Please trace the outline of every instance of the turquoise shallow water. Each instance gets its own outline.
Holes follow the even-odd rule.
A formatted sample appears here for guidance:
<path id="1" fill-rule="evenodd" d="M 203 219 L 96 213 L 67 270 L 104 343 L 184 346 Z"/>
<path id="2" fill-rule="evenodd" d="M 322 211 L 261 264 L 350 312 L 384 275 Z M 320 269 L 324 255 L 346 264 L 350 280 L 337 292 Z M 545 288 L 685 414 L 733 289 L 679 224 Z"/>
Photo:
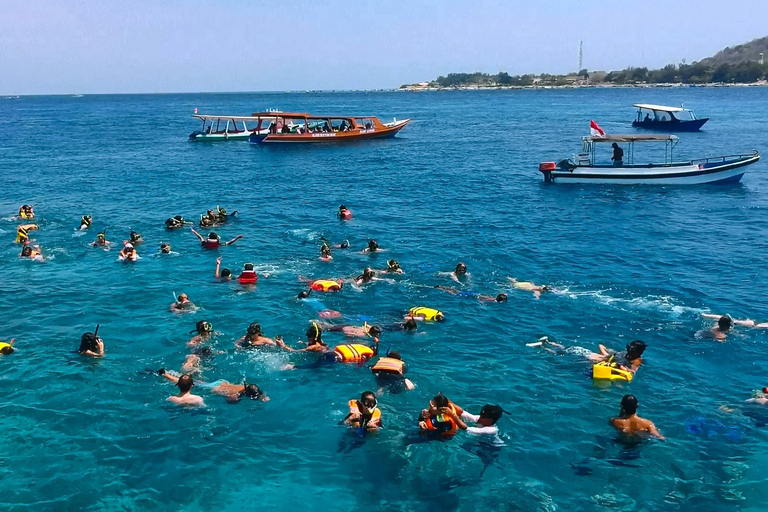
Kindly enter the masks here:
<path id="1" fill-rule="evenodd" d="M 697 316 L 706 310 L 765 320 L 768 187 L 765 161 L 751 167 L 740 185 L 683 188 L 543 185 L 536 164 L 576 153 L 591 118 L 612 134 L 627 131 L 634 102 L 685 104 L 713 118 L 703 133 L 683 135 L 677 155 L 693 157 L 764 149 L 768 89 L 681 89 L 422 93 L 262 94 L 30 97 L 0 102 L 4 137 L 0 149 L 0 214 L 3 338 L 17 338 L 17 353 L 0 358 L 0 478 L 4 482 L 0 508 L 14 510 L 254 510 L 280 505 L 305 509 L 440 510 L 765 510 L 766 432 L 742 405 L 752 390 L 765 385 L 766 331 L 740 329 L 723 344 L 696 338 L 693 333 L 711 324 Z M 429 305 L 446 311 L 446 323 L 421 327 L 419 334 L 385 333 L 381 345 L 401 351 L 417 390 L 380 399 L 386 429 L 362 442 L 335 424 L 345 415 L 346 401 L 375 386 L 369 369 L 341 366 L 284 372 L 282 364 L 309 360 L 283 353 L 234 353 L 233 343 L 253 320 L 291 342 L 302 336 L 315 310 L 296 301 L 300 276 L 349 278 L 370 264 L 381 269 L 390 256 L 400 260 L 406 276 L 322 298 L 326 307 L 391 323 L 412 305 Z M 188 116 L 194 110 L 240 114 L 271 108 L 414 118 L 398 139 L 346 146 L 262 147 L 246 143 L 192 144 L 185 137 L 199 125 Z M 202 390 L 208 409 L 183 411 L 164 402 L 173 386 L 143 370 L 180 367 L 194 322 L 207 318 L 219 333 L 214 345 L 225 351 L 204 368 L 203 379 L 255 380 L 272 400 L 232 405 Z M 448 442 L 414 443 L 414 417 L 438 390 L 475 413 L 485 402 L 502 403 L 512 414 L 500 420 L 504 447 L 492 449 L 465 435 Z M 585 363 L 524 346 L 544 333 L 568 345 L 620 347 L 637 337 L 649 343 L 643 367 L 630 385 L 594 386 Z M 177 213 L 191 218 L 216 204 L 241 212 L 236 221 L 218 230 L 225 239 L 244 233 L 244 239 L 219 251 L 203 251 L 189 231 L 165 232 L 162 220 Z M 623 446 L 607 423 L 627 391 L 640 398 L 641 413 L 654 420 L 669 440 Z M 12 217 L 20 203 L 35 203 L 46 263 L 19 261 Z M 468 263 L 474 291 L 492 294 L 509 291 L 509 303 L 484 305 L 420 285 L 452 284 L 437 273 L 451 270 L 459 260 Z M 111 240 L 121 242 L 132 228 L 147 238 L 136 265 L 118 264 L 116 252 L 87 247 L 105 225 Z M 250 261 L 269 275 L 251 292 L 212 280 L 217 255 L 233 270 Z M 320 235 L 362 249 L 372 236 L 389 252 L 372 256 L 337 250 L 332 264 L 317 260 Z M 81 333 L 99 324 L 108 355 L 104 360 L 84 360 L 74 353 Z M 558 291 L 538 299 L 506 288 L 506 276 L 552 284 Z M 186 292 L 202 309 L 186 316 L 168 313 L 173 292 Z M 340 224 L 333 212 L 342 201 L 356 213 L 352 221 Z M 86 212 L 94 217 L 94 228 L 84 235 L 73 230 Z M 179 255 L 155 256 L 161 240 L 170 242 Z M 327 334 L 328 343 L 342 342 L 341 335 Z"/>

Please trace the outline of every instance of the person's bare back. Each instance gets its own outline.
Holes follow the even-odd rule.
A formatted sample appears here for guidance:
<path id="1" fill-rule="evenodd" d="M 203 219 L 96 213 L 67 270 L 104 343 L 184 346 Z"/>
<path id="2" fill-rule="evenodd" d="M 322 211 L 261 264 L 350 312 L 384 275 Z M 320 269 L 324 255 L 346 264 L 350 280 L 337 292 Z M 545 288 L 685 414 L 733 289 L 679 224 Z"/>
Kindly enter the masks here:
<path id="1" fill-rule="evenodd" d="M 186 393 L 182 395 L 176 395 L 168 397 L 167 401 L 174 403 L 178 405 L 186 406 L 191 407 L 205 407 L 204 399 L 200 396 L 189 393 Z"/>
<path id="2" fill-rule="evenodd" d="M 623 433 L 629 435 L 652 436 L 663 440 L 664 438 L 653 423 L 649 420 L 639 417 L 636 412 L 638 406 L 637 399 L 631 395 L 625 395 L 622 399 L 621 404 L 621 408 L 619 416 L 610 420 L 612 426 Z"/>

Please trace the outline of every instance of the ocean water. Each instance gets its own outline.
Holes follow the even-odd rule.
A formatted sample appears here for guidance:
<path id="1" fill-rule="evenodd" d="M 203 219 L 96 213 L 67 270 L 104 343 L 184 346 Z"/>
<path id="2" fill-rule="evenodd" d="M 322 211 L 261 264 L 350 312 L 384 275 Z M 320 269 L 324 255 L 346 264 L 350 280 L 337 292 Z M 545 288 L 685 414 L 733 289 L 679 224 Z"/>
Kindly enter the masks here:
<path id="1" fill-rule="evenodd" d="M 740 328 L 721 344 L 694 334 L 711 326 L 699 313 L 712 312 L 759 320 L 768 318 L 766 255 L 768 248 L 768 183 L 765 160 L 751 167 L 739 185 L 689 187 L 543 185 L 536 164 L 575 154 L 592 118 L 611 134 L 630 131 L 634 102 L 685 104 L 712 119 L 701 134 L 683 134 L 675 155 L 692 158 L 765 149 L 768 88 L 684 88 L 416 93 L 224 94 L 57 97 L 29 97 L 1 101 L 0 202 L 1 339 L 16 338 L 17 353 L 0 357 L 0 510 L 263 510 L 277 506 L 308 510 L 452 510 L 567 511 L 766 510 L 766 411 L 744 406 L 753 389 L 765 386 L 766 331 Z M 420 326 L 418 334 L 385 332 L 381 344 L 402 353 L 417 390 L 379 398 L 386 428 L 363 439 L 339 425 L 349 400 L 376 386 L 369 369 L 341 365 L 283 372 L 282 365 L 312 358 L 275 351 L 235 352 L 233 343 L 252 321 L 294 345 L 317 313 L 294 298 L 303 288 L 298 276 L 350 278 L 367 266 L 383 268 L 390 257 L 399 260 L 406 275 L 320 298 L 325 306 L 356 320 L 362 315 L 390 325 L 412 306 L 427 305 L 445 311 L 445 323 Z M 186 138 L 199 124 L 189 117 L 194 110 L 243 115 L 268 108 L 414 119 L 396 139 L 340 146 L 262 147 L 243 142 L 195 145 Z M 222 353 L 207 362 L 199 379 L 258 382 L 272 401 L 231 404 L 199 388 L 209 407 L 185 411 L 166 402 L 174 386 L 146 370 L 181 367 L 195 321 L 206 319 L 216 328 L 213 344 Z M 500 403 L 511 413 L 500 421 L 502 446 L 493 446 L 465 434 L 446 442 L 419 442 L 414 417 L 439 390 L 473 413 L 486 403 Z M 525 346 L 545 333 L 566 345 L 622 347 L 635 338 L 648 342 L 644 363 L 632 384 L 595 385 L 584 361 Z M 191 219 L 216 205 L 240 212 L 236 220 L 217 230 L 225 240 L 242 233 L 245 238 L 217 251 L 204 251 L 189 230 L 166 232 L 163 219 L 179 214 Z M 607 424 L 627 392 L 638 396 L 641 414 L 653 420 L 668 440 L 626 445 Z M 16 209 L 23 203 L 35 204 L 41 230 L 33 234 L 47 259 L 43 262 L 20 261 L 14 239 Z M 460 260 L 467 264 L 472 279 L 463 288 L 489 294 L 509 292 L 507 304 L 482 304 L 433 289 Z M 105 226 L 109 240 L 120 243 L 132 228 L 145 236 L 136 264 L 117 263 L 117 252 L 88 247 Z M 235 272 L 251 261 L 262 276 L 254 291 L 212 279 L 217 255 Z M 81 334 L 98 325 L 108 353 L 102 361 L 75 355 Z M 539 300 L 506 284 L 509 276 L 555 287 Z M 321 235 L 336 243 L 349 238 L 354 250 L 337 250 L 330 264 L 317 259 Z M 174 294 L 184 291 L 201 309 L 179 316 L 168 311 Z M 370 256 L 358 253 L 373 236 L 387 252 Z M 333 215 L 341 202 L 354 211 L 354 220 L 340 223 Z M 75 231 L 81 214 L 92 214 L 95 226 L 85 233 Z M 176 255 L 158 256 L 160 242 L 170 242 Z M 343 343 L 341 334 L 326 333 L 328 344 Z"/>

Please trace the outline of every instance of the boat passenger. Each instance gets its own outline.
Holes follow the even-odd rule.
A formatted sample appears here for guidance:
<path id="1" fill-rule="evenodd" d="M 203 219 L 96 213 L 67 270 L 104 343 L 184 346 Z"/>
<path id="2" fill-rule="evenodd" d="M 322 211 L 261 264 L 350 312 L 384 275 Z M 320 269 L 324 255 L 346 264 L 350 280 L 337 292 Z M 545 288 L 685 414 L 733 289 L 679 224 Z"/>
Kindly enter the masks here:
<path id="1" fill-rule="evenodd" d="M 276 341 L 263 335 L 261 325 L 255 322 L 249 325 L 244 336 L 235 341 L 236 348 L 251 348 L 263 346 L 277 346 Z"/>
<path id="2" fill-rule="evenodd" d="M 121 251 L 120 251 L 118 259 L 124 262 L 133 262 L 138 261 L 139 257 L 134 247 L 131 243 L 126 243 Z"/>
<path id="3" fill-rule="evenodd" d="M 97 328 L 95 333 L 91 332 L 87 332 L 82 335 L 80 345 L 78 352 L 80 355 L 92 357 L 104 357 L 104 344 L 101 338 L 97 336 L 98 328 Z"/>
<path id="4" fill-rule="evenodd" d="M 230 281 L 232 278 L 231 270 L 227 268 L 221 269 L 220 268 L 222 258 L 220 257 L 216 259 L 215 277 L 217 281 Z"/>
<path id="5" fill-rule="evenodd" d="M 12 354 L 15 350 L 14 346 L 15 340 L 16 339 L 12 339 L 8 342 L 6 342 L 0 341 L 0 355 L 8 355 Z"/>
<path id="6" fill-rule="evenodd" d="M 537 285 L 531 282 L 519 281 L 513 277 L 508 278 L 513 288 L 520 290 L 532 292 L 535 298 L 538 299 L 542 293 L 546 292 L 551 291 L 550 287 L 546 285 Z"/>
<path id="7" fill-rule="evenodd" d="M 349 414 L 344 418 L 343 423 L 350 426 L 360 428 L 371 431 L 375 431 L 382 427 L 381 417 L 381 413 L 377 406 L 377 400 L 375 394 L 370 391 L 366 391 L 361 394 L 360 400 L 351 400 L 348 402 L 349 406 Z"/>
<path id="8" fill-rule="evenodd" d="M 192 310 L 196 308 L 195 304 L 190 301 L 186 293 L 180 293 L 178 296 L 176 301 L 170 305 L 170 310 L 174 312 L 183 312 Z"/>
<path id="9" fill-rule="evenodd" d="M 611 159 L 614 167 L 619 167 L 623 166 L 623 160 L 624 152 L 622 148 L 615 142 L 612 145 L 613 151 Z"/>
<path id="10" fill-rule="evenodd" d="M 170 254 L 171 252 L 171 245 L 167 243 L 161 243 L 160 250 L 161 254 Z"/>
<path id="11" fill-rule="evenodd" d="M 621 401 L 621 406 L 619 416 L 611 419 L 610 424 L 622 433 L 631 436 L 641 436 L 646 437 L 651 436 L 663 440 L 665 439 L 652 422 L 637 415 L 638 401 L 633 395 L 625 395 Z"/>
<path id="12" fill-rule="evenodd" d="M 227 246 L 232 244 L 243 237 L 243 235 L 238 235 L 233 239 L 227 242 L 223 243 L 221 241 L 221 237 L 214 232 L 210 232 L 207 238 L 205 238 L 192 228 L 190 229 L 200 241 L 204 249 L 216 249 L 222 246 Z"/>
<path id="13" fill-rule="evenodd" d="M 645 118 L 644 117 L 643 122 L 647 122 L 646 123 L 651 121 L 651 118 L 649 113 L 646 113 Z"/>
<path id="14" fill-rule="evenodd" d="M 15 243 L 22 244 L 26 244 L 29 240 L 29 231 L 39 230 L 39 225 L 35 224 L 25 224 L 17 226 L 17 233 Z"/>
<path id="15" fill-rule="evenodd" d="M 98 232 L 96 241 L 92 242 L 91 245 L 95 247 L 101 247 L 108 248 L 111 243 L 111 242 L 107 241 L 105 235 L 105 231 L 103 232 Z"/>
<path id="16" fill-rule="evenodd" d="M 197 346 L 210 339 L 212 334 L 214 333 L 213 328 L 211 323 L 204 320 L 196 322 L 196 326 L 194 330 L 190 331 L 190 334 L 194 333 L 195 335 L 187 342 L 187 346 L 193 347 Z"/>
<path id="17" fill-rule="evenodd" d="M 379 388 L 377 395 L 382 395 L 385 389 L 395 394 L 402 391 L 415 389 L 414 384 L 403 375 L 406 373 L 406 366 L 402 359 L 401 355 L 396 351 L 391 351 L 385 356 L 380 358 L 371 368 Z"/>
<path id="18" fill-rule="evenodd" d="M 179 389 L 179 394 L 167 398 L 167 401 L 174 403 L 178 405 L 198 407 L 202 407 L 206 406 L 202 397 L 191 393 L 191 390 L 194 385 L 194 381 L 190 375 L 184 374 L 177 378 L 174 377 L 168 380 L 175 380 L 175 384 Z"/>
<path id="19" fill-rule="evenodd" d="M 136 245 L 142 244 L 144 241 L 142 235 L 137 232 L 131 230 L 130 235 L 130 240 L 129 240 L 131 244 Z"/>
<path id="20" fill-rule="evenodd" d="M 83 215 L 81 218 L 81 224 L 79 228 L 79 230 L 85 230 L 91 227 L 92 223 L 92 217 L 89 215 Z"/>

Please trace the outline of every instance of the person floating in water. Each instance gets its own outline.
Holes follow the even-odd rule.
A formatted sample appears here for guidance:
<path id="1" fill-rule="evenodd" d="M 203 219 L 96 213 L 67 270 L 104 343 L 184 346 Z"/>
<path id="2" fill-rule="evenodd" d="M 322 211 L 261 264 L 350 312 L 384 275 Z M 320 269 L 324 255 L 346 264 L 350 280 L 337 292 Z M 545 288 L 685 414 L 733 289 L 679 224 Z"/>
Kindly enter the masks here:
<path id="1" fill-rule="evenodd" d="M 261 327 L 259 323 L 253 322 L 248 327 L 245 335 L 234 342 L 237 349 L 238 348 L 245 349 L 250 348 L 270 346 L 277 346 L 277 342 L 273 339 L 263 335 Z"/>
<path id="2" fill-rule="evenodd" d="M 624 152 L 622 148 L 615 142 L 612 145 L 612 155 L 611 159 L 614 167 L 619 167 L 623 166 L 623 160 Z"/>
<path id="3" fill-rule="evenodd" d="M 494 297 L 489 295 L 479 294 L 473 291 L 467 291 L 452 287 L 448 287 L 437 285 L 434 287 L 455 296 L 462 297 L 475 298 L 481 302 L 494 302 L 503 303 L 508 301 L 508 297 L 506 293 L 501 293 Z"/>
<path id="4" fill-rule="evenodd" d="M 166 229 L 171 230 L 182 228 L 187 225 L 191 225 L 192 223 L 185 220 L 183 216 L 178 215 L 174 217 L 166 219 L 165 223 Z"/>
<path id="5" fill-rule="evenodd" d="M 91 243 L 91 246 L 96 247 L 100 247 L 105 249 L 109 249 L 111 242 L 106 239 L 105 231 L 97 233 L 97 239 Z"/>
<path id="6" fill-rule="evenodd" d="M 92 357 L 104 357 L 105 352 L 104 348 L 104 344 L 102 340 L 98 335 L 98 325 L 95 332 L 87 332 L 82 335 L 80 345 L 78 351 L 80 355 Z"/>
<path id="7" fill-rule="evenodd" d="M 212 383 L 197 382 L 198 386 L 210 389 L 212 393 L 225 397 L 228 402 L 233 403 L 239 402 L 241 398 L 248 398 L 252 400 L 269 401 L 269 397 L 255 384 L 250 384 L 244 381 L 242 384 L 233 384 L 225 380 L 219 380 Z M 186 375 L 180 377 L 173 372 L 161 368 L 157 373 L 171 382 L 178 385 L 179 381 Z"/>
<path id="8" fill-rule="evenodd" d="M 459 262 L 453 271 L 447 274 L 453 280 L 457 283 L 462 284 L 467 279 L 472 276 L 467 272 L 467 266 L 463 262 Z M 441 274 L 446 276 L 446 272 Z"/>
<path id="9" fill-rule="evenodd" d="M 768 322 L 762 323 L 757 323 L 753 320 L 749 319 L 742 320 L 734 319 L 729 315 L 722 315 L 703 313 L 701 317 L 717 320 L 717 324 L 707 331 L 699 331 L 697 334 L 701 336 L 710 336 L 719 341 L 724 341 L 734 326 L 740 326 L 754 328 L 768 329 Z"/>
<path id="10" fill-rule="evenodd" d="M 221 257 L 218 257 L 216 261 L 215 273 L 214 276 L 216 280 L 222 282 L 231 281 L 232 277 L 231 269 L 226 268 L 222 269 L 220 268 L 222 259 Z"/>
<path id="11" fill-rule="evenodd" d="M 23 246 L 21 251 L 19 255 L 20 258 L 26 258 L 31 259 L 37 261 L 45 261 L 43 256 L 39 244 L 31 245 L 27 243 Z"/>
<path id="12" fill-rule="evenodd" d="M 320 259 L 323 261 L 329 261 L 333 260 L 333 257 L 330 248 L 326 242 L 323 242 L 323 243 L 320 249 Z"/>
<path id="13" fill-rule="evenodd" d="M 195 304 L 189 300 L 187 293 L 180 293 L 177 298 L 175 302 L 170 305 L 170 310 L 174 312 L 188 312 L 196 309 Z"/>
<path id="14" fill-rule="evenodd" d="M 532 282 L 520 281 L 513 277 L 508 278 L 508 279 L 513 288 L 520 290 L 532 292 L 535 298 L 538 299 L 541 295 L 541 294 L 552 290 L 548 285 L 537 285 Z"/>
<path id="15" fill-rule="evenodd" d="M 16 339 L 12 339 L 8 342 L 0 341 L 0 355 L 9 355 L 15 352 L 14 344 Z"/>
<path id="16" fill-rule="evenodd" d="M 131 230 L 129 239 L 130 238 L 129 242 L 133 244 L 135 246 L 144 243 L 144 240 L 141 234 L 137 232 Z"/>
<path id="17" fill-rule="evenodd" d="M 375 271 L 369 267 L 364 269 L 363 273 L 354 279 L 354 284 L 358 286 L 368 283 L 374 280 L 376 280 L 375 275 Z"/>
<path id="18" fill-rule="evenodd" d="M 663 440 L 665 439 L 652 422 L 637 415 L 638 403 L 637 399 L 632 395 L 625 395 L 621 401 L 621 406 L 619 416 L 611 419 L 610 424 L 622 433 L 631 436 L 641 436 L 646 437 L 651 436 Z"/>
<path id="19" fill-rule="evenodd" d="M 348 220 L 352 218 L 352 212 L 343 204 L 339 206 L 339 208 L 337 214 L 338 217 L 343 220 Z"/>
<path id="20" fill-rule="evenodd" d="M 334 248 L 339 249 L 348 249 L 350 246 L 349 240 L 344 240 L 342 243 L 334 245 Z"/>
<path id="21" fill-rule="evenodd" d="M 170 254 L 171 252 L 171 245 L 167 243 L 161 243 L 160 249 L 160 253 L 163 254 Z"/>
<path id="22" fill-rule="evenodd" d="M 124 245 L 119 254 L 118 260 L 125 262 L 133 262 L 138 261 L 139 257 L 133 245 L 129 242 Z"/>
<path id="23" fill-rule="evenodd" d="M 89 215 L 82 215 L 80 223 L 79 230 L 86 230 L 90 228 L 92 224 L 92 217 Z"/>
<path id="24" fill-rule="evenodd" d="M 233 239 L 227 242 L 222 243 L 219 235 L 214 232 L 210 232 L 206 238 L 205 238 L 192 228 L 190 228 L 192 232 L 200 241 L 204 249 L 216 249 L 222 246 L 226 246 L 230 245 L 243 238 L 243 235 L 238 235 Z"/>
<path id="25" fill-rule="evenodd" d="M 370 391 L 366 391 L 361 394 L 360 400 L 351 400 L 348 402 L 349 408 L 349 414 L 344 418 L 343 423 L 350 426 L 358 428 L 362 428 L 369 431 L 374 431 L 382 428 L 382 416 L 380 412 L 375 394 Z"/>
<path id="26" fill-rule="evenodd" d="M 175 383 L 175 384 L 179 389 L 179 394 L 168 397 L 167 401 L 171 402 L 178 405 L 193 407 L 205 407 L 204 399 L 201 396 L 192 394 L 191 390 L 194 385 L 194 381 L 190 375 L 182 374 L 179 378 L 168 374 L 167 376 L 165 370 L 160 375 Z"/>
<path id="27" fill-rule="evenodd" d="M 391 351 L 386 356 L 380 357 L 376 363 L 371 368 L 379 388 L 377 394 L 380 395 L 386 390 L 396 394 L 402 391 L 416 389 L 412 381 L 405 377 L 406 367 L 399 352 L 395 351 Z"/>
<path id="28" fill-rule="evenodd" d="M 17 229 L 15 243 L 20 244 L 24 244 L 30 241 L 29 232 L 32 231 L 39 230 L 39 225 L 35 224 L 24 224 L 17 226 Z"/>
<path id="29" fill-rule="evenodd" d="M 18 214 L 18 217 L 22 219 L 31 220 L 35 218 L 34 207 L 31 205 L 27 205 L 25 204 L 20 206 Z"/>
<path id="30" fill-rule="evenodd" d="M 485 435 L 498 435 L 498 429 L 496 424 L 504 412 L 505 412 L 501 406 L 497 405 L 486 404 L 481 410 L 479 415 L 473 415 L 464 410 L 458 415 L 454 409 L 449 407 L 445 407 L 440 410 L 442 414 L 452 419 L 459 429 L 472 434 Z M 477 425 L 473 426 L 468 425 L 467 422 Z"/>
<path id="31" fill-rule="evenodd" d="M 380 271 L 380 272 L 385 273 L 390 273 L 403 274 L 404 270 L 400 266 L 399 261 L 392 259 L 387 261 L 387 268 Z"/>
<path id="32" fill-rule="evenodd" d="M 330 332 L 342 332 L 345 336 L 354 338 L 356 337 L 361 338 L 370 337 L 377 338 L 381 336 L 382 330 L 380 326 L 374 325 L 368 325 L 366 321 L 362 326 L 354 326 L 346 324 L 342 324 L 336 325 L 328 323 L 317 323 L 322 330 Z"/>
<path id="33" fill-rule="evenodd" d="M 566 353 L 585 357 L 594 363 L 603 362 L 613 362 L 617 363 L 618 367 L 629 372 L 635 373 L 642 363 L 642 356 L 647 347 L 646 343 L 640 340 L 635 340 L 629 343 L 625 347 L 625 351 L 619 352 L 609 349 L 600 343 L 598 346 L 598 352 L 595 353 L 585 348 L 576 346 L 566 347 L 551 340 L 548 336 L 544 336 L 536 342 L 528 344 L 529 347 L 542 346 L 546 349 L 552 351 L 550 347 L 553 347 L 562 353 Z"/>
<path id="34" fill-rule="evenodd" d="M 199 345 L 209 340 L 214 332 L 213 328 L 211 323 L 203 320 L 197 322 L 194 330 L 190 331 L 190 334 L 196 334 L 187 342 L 187 346 L 194 347 Z"/>
<path id="35" fill-rule="evenodd" d="M 460 428 L 459 424 L 461 420 L 456 421 L 464 412 L 462 408 L 452 402 L 440 392 L 430 402 L 428 408 L 421 411 L 418 420 L 419 431 L 426 435 L 445 437 L 449 438 L 456 434 Z"/>
<path id="36" fill-rule="evenodd" d="M 366 254 L 368 254 L 380 252 L 385 252 L 385 250 L 380 248 L 378 242 L 374 239 L 370 239 L 366 248 L 361 251 L 361 253 Z"/>

